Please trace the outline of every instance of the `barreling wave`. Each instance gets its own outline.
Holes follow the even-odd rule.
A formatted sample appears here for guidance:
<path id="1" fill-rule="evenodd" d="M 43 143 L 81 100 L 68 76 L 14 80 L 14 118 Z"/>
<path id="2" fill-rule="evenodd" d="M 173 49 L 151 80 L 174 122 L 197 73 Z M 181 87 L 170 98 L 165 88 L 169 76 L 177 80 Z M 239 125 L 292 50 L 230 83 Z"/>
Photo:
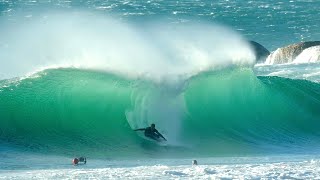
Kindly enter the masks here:
<path id="1" fill-rule="evenodd" d="M 0 48 L 0 79 L 0 142 L 23 151 L 62 154 L 111 157 L 174 156 L 200 155 L 205 156 L 227 154 L 245 154 L 289 151 L 294 152 L 314 150 L 318 148 L 319 113 L 315 110 L 319 107 L 319 85 L 308 81 L 271 77 L 256 77 L 251 67 L 255 58 L 247 41 L 238 34 L 222 26 L 191 22 L 178 24 L 155 21 L 142 25 L 128 23 L 90 13 L 77 12 L 72 14 L 59 12 L 60 15 L 50 14 L 28 21 L 16 19 L 14 23 L 1 21 L 5 28 L 0 29 L 3 38 Z M 168 143 L 160 144 L 141 138 L 142 134 L 131 130 L 149 125 L 154 122 L 158 130 L 166 136 Z M 29 72 L 36 72 L 26 77 Z"/>
<path id="2" fill-rule="evenodd" d="M 227 154 L 247 154 L 295 152 L 308 152 L 319 149 L 319 127 L 320 84 L 302 80 L 297 80 L 275 77 L 256 77 L 250 68 L 234 68 L 217 71 L 210 71 L 199 74 L 181 83 L 162 83 L 141 79 L 132 79 L 104 72 L 70 68 L 44 70 L 31 77 L 16 81 L 4 80 L 0 81 L 0 134 L 0 142 L 14 146 L 26 151 L 61 154 L 113 157 L 127 157 L 158 156 L 156 157 L 199 155 L 205 156 Z M 167 137 L 168 142 L 165 146 L 143 139 L 139 133 L 131 130 L 135 128 L 145 127 L 151 123 L 155 123 L 159 131 Z"/>

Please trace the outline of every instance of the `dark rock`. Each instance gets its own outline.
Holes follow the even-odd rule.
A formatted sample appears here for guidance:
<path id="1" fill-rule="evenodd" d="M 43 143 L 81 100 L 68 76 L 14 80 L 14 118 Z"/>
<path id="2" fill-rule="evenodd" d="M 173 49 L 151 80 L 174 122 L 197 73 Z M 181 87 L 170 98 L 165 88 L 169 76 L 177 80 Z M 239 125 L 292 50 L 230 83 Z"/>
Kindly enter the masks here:
<path id="1" fill-rule="evenodd" d="M 256 58 L 256 62 L 261 63 L 265 61 L 266 59 L 270 54 L 269 49 L 268 51 L 265 47 L 258 43 L 254 41 L 249 41 L 249 42 L 255 53 Z"/>

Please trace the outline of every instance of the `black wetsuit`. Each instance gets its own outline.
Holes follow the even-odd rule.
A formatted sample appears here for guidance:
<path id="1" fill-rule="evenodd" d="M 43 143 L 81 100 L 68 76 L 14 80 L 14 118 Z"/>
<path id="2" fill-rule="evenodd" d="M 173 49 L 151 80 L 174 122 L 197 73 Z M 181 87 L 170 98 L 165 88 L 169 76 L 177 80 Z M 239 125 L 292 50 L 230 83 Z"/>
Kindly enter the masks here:
<path id="1" fill-rule="evenodd" d="M 160 137 L 164 139 L 162 140 L 165 140 L 166 142 L 166 140 L 156 129 L 151 127 L 149 127 L 145 128 L 136 129 L 133 131 L 144 131 L 144 135 L 149 138 L 153 139 L 157 141 L 160 141 L 159 137 L 160 139 Z"/>
<path id="2" fill-rule="evenodd" d="M 146 127 L 148 128 L 145 128 L 144 134 L 145 136 L 153 139 L 158 140 L 160 137 L 159 133 L 155 128 L 153 129 L 150 127 Z"/>

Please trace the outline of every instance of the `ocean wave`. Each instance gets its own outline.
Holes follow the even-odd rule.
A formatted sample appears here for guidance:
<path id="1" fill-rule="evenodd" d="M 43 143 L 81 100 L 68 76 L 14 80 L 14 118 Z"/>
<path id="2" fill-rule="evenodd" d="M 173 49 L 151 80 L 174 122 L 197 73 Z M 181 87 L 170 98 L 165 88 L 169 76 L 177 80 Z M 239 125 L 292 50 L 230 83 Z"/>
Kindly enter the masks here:
<path id="1" fill-rule="evenodd" d="M 159 84 L 144 79 L 134 80 L 111 74 L 97 71 L 74 69 L 56 69 L 46 70 L 36 78 L 27 78 L 15 83 L 2 87 L 0 92 L 1 100 L 0 118 L 1 141 L 20 147 L 26 151 L 61 154 L 90 154 L 94 156 L 128 157 L 133 155 L 136 157 L 157 155 L 157 157 L 198 155 L 205 156 L 224 154 L 256 154 L 270 152 L 274 153 L 310 151 L 319 149 L 317 141 L 319 133 L 319 125 L 318 120 L 320 116 L 318 109 L 320 100 L 319 89 L 319 84 L 308 81 L 273 77 L 256 77 L 250 68 L 235 68 L 226 70 L 205 72 L 191 78 L 183 84 Z M 161 146 L 141 138 L 142 134 L 136 133 L 131 129 L 145 127 L 154 122 L 158 130 L 168 139 L 168 144 Z"/>

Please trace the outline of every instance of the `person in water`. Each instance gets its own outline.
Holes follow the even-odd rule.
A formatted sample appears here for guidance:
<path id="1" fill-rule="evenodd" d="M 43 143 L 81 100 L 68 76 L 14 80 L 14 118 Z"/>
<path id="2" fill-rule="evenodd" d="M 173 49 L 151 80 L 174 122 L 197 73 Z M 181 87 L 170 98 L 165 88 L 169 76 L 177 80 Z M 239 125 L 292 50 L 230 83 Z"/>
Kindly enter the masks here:
<path id="1" fill-rule="evenodd" d="M 163 137 L 165 136 L 163 136 L 159 133 L 157 129 L 155 129 L 155 124 L 151 124 L 151 126 L 146 128 L 135 129 L 134 131 L 144 131 L 144 135 L 147 137 L 158 141 L 160 137 L 164 139 L 166 142 L 167 140 Z"/>
<path id="2" fill-rule="evenodd" d="M 80 157 L 78 158 L 74 158 L 72 161 L 73 165 L 84 164 L 86 164 L 87 160 L 86 161 L 86 157 Z"/>

